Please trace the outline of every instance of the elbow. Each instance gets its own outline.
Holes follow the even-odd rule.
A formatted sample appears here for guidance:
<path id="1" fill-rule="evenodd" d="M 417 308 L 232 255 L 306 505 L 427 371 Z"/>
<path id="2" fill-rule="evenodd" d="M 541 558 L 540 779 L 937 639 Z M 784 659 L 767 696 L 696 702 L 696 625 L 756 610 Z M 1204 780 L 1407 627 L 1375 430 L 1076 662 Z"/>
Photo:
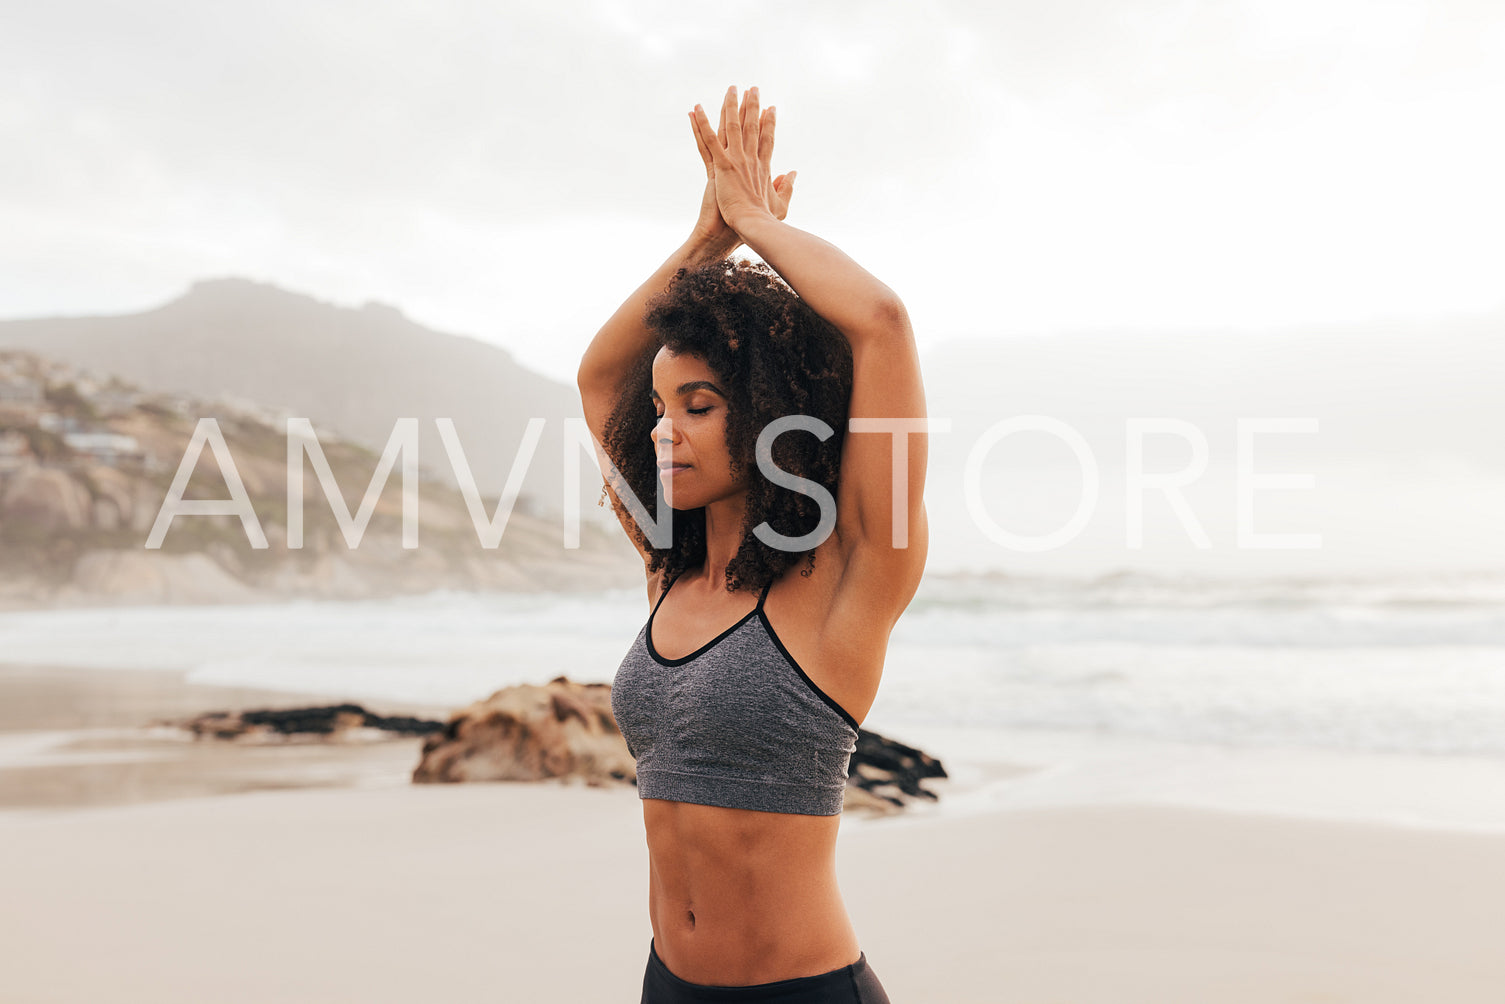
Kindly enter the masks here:
<path id="1" fill-rule="evenodd" d="M 903 303 L 897 296 L 885 288 L 883 294 L 864 302 L 859 310 L 848 317 L 838 328 L 854 346 L 860 342 L 902 342 L 914 339 L 907 311 Z"/>
<path id="2" fill-rule="evenodd" d="M 887 291 L 873 303 L 871 323 L 874 331 L 885 336 L 898 337 L 912 337 L 912 329 L 906 307 L 898 296 L 891 291 Z"/>
<path id="3" fill-rule="evenodd" d="M 597 389 L 602 386 L 604 379 L 603 375 L 596 369 L 583 363 L 577 370 L 577 388 L 583 394 Z"/>

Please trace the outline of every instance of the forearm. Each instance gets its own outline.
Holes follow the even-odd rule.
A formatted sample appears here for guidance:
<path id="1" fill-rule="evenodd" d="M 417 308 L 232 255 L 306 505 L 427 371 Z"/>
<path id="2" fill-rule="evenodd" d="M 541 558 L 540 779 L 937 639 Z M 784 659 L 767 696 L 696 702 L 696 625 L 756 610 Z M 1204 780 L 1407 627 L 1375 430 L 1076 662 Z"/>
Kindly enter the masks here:
<path id="1" fill-rule="evenodd" d="M 901 300 L 892 290 L 831 243 L 764 213 L 739 219 L 735 227 L 747 246 L 767 262 L 817 313 L 837 327 L 851 341 L 878 335 L 909 334 L 908 319 Z"/>
<path id="2" fill-rule="evenodd" d="M 585 351 L 577 375 L 579 384 L 615 383 L 628 365 L 651 346 L 653 337 L 642 322 L 649 301 L 666 288 L 678 270 L 712 263 L 728 256 L 741 243 L 734 233 L 720 240 L 692 236 L 625 300 L 598 332 Z"/>

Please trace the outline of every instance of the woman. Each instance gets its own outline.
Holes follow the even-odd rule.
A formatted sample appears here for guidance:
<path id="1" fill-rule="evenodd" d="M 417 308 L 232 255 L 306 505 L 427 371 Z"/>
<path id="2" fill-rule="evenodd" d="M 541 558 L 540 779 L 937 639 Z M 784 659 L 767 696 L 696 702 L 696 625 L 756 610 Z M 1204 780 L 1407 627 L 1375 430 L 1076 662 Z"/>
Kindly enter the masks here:
<path id="1" fill-rule="evenodd" d="M 760 110 L 756 87 L 739 102 L 735 86 L 727 91 L 716 129 L 698 104 L 690 119 L 708 177 L 699 217 L 690 239 L 622 305 L 591 342 L 578 377 L 587 422 L 603 448 L 608 492 L 624 528 L 644 558 L 650 615 L 613 682 L 613 710 L 636 761 L 649 853 L 650 952 L 641 1001 L 888 1001 L 854 932 L 837 887 L 834 854 L 846 774 L 860 723 L 876 697 L 890 630 L 918 588 L 929 543 L 922 498 L 927 452 L 924 434 L 907 435 L 908 461 L 896 484 L 896 434 L 849 431 L 848 418 L 924 419 L 925 407 L 917 351 L 904 307 L 892 291 L 827 242 L 784 223 L 795 173 L 769 178 L 776 109 Z M 659 486 L 673 510 L 671 540 L 635 521 L 617 491 L 625 484 L 656 524 Z M 808 424 L 773 438 L 770 452 L 757 439 L 769 421 L 795 414 Z M 768 264 L 726 260 L 743 243 Z"/>

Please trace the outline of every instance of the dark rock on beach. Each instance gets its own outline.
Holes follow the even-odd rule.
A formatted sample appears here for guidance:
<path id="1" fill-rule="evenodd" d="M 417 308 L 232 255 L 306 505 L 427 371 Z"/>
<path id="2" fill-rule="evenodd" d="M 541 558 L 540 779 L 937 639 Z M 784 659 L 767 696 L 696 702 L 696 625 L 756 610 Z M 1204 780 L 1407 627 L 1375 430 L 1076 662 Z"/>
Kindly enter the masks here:
<path id="1" fill-rule="evenodd" d="M 874 812 L 885 813 L 902 809 L 913 799 L 939 800 L 937 795 L 921 786 L 920 782 L 927 778 L 948 778 L 947 773 L 938 759 L 917 749 L 870 731 L 860 728 L 850 763 L 844 809 L 861 808 Z"/>
<path id="2" fill-rule="evenodd" d="M 418 783 L 579 778 L 591 786 L 635 781 L 635 764 L 618 730 L 610 706 L 611 685 L 603 683 L 579 684 L 559 676 L 543 686 L 527 684 L 508 687 L 453 714 L 444 729 L 425 740 L 421 759 L 411 779 Z"/>
<path id="3" fill-rule="evenodd" d="M 358 704 L 347 703 L 315 707 L 208 712 L 183 722 L 172 723 L 193 733 L 196 738 L 229 739 L 246 742 L 265 742 L 374 741 L 388 738 L 421 736 L 444 730 L 444 723 L 407 716 L 383 716 L 371 713 Z"/>

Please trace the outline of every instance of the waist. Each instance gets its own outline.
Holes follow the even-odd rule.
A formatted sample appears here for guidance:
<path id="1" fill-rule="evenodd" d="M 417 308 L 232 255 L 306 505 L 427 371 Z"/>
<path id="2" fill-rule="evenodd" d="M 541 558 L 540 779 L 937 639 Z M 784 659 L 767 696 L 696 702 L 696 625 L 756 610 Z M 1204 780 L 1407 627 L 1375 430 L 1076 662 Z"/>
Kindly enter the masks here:
<path id="1" fill-rule="evenodd" d="M 643 803 L 650 856 L 650 917 L 660 957 L 674 974 L 691 982 L 716 985 L 746 985 L 819 974 L 854 962 L 859 954 L 858 942 L 836 884 L 834 853 L 839 818 L 739 810 L 647 798 Z"/>

